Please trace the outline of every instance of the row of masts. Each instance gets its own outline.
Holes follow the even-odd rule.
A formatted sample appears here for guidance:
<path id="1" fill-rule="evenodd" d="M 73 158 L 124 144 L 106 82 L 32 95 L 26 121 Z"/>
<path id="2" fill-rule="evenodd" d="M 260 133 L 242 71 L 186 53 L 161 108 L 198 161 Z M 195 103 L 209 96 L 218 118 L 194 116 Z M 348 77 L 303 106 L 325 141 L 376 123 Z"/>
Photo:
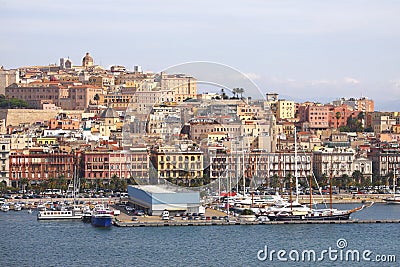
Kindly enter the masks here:
<path id="1" fill-rule="evenodd" d="M 296 193 L 295 203 L 299 203 L 299 185 L 297 159 L 297 132 L 294 128 L 294 146 L 295 154 L 294 156 L 295 160 L 294 164 L 295 188 L 296 188 L 295 195 Z M 244 152 L 242 152 L 242 166 L 241 171 L 242 169 L 243 191 L 243 196 L 246 196 L 246 190 L 245 167 L 245 161 Z M 332 164 L 332 156 L 331 159 L 331 168 L 329 180 L 330 209 L 332 213 L 333 208 L 332 187 L 332 173 L 333 169 Z M 313 192 L 312 185 L 313 185 L 312 178 L 313 178 L 310 174 L 309 185 L 309 206 L 311 210 L 313 206 L 313 200 L 312 196 Z M 239 182 L 238 169 L 237 167 L 239 163 L 237 161 L 235 165 L 236 166 L 235 170 L 236 178 L 236 192 L 239 193 Z M 292 193 L 292 177 L 290 177 L 289 186 L 290 187 L 289 200 L 292 207 L 293 202 L 294 204 Z M 227 196 L 228 202 L 231 195 L 231 180 L 228 176 L 227 186 L 228 188 L 227 192 Z M 281 163 L 277 166 L 279 167 L 279 176 L 281 176 Z M 282 182 L 280 188 L 280 194 L 283 194 Z M 257 176 L 257 161 L 255 167 L 255 172 Z M 219 183 L 219 193 L 221 186 L 219 181 Z M 229 201 L 228 203 L 228 214 L 229 212 Z M 251 187 L 252 180 L 251 178 L 250 183 Z M 239 157 L 235 157 L 236 160 Z M 237 148 L 235 151 L 237 152 Z M 252 205 L 253 207 L 253 200 Z M 230 150 L 233 151 L 233 149 Z M 253 192 L 252 195 L 253 198 Z"/>

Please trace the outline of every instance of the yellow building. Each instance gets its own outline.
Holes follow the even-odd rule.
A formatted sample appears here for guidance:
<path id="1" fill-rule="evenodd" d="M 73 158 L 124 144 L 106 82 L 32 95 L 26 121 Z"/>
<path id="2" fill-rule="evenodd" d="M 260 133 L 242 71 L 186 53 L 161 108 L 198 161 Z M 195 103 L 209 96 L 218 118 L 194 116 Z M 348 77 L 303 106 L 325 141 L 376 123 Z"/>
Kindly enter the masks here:
<path id="1" fill-rule="evenodd" d="M 43 146 L 54 145 L 58 143 L 56 137 L 39 137 L 36 139 L 36 143 L 41 146 Z"/>
<path id="2" fill-rule="evenodd" d="M 105 110 L 103 112 L 100 116 L 100 118 L 102 121 L 99 128 L 100 132 L 101 135 L 106 136 L 110 136 L 112 131 L 116 131 L 118 128 L 118 124 L 120 127 L 120 120 L 119 116 L 116 111 L 109 107 Z"/>
<path id="3" fill-rule="evenodd" d="M 276 104 L 276 116 L 277 120 L 293 119 L 295 115 L 295 105 L 294 101 L 282 100 L 278 100 Z"/>
<path id="4" fill-rule="evenodd" d="M 199 179 L 203 178 L 203 152 L 199 150 L 183 149 L 178 149 L 174 146 L 165 146 L 154 150 L 151 153 L 151 161 L 153 165 L 157 172 L 157 177 L 167 179 L 172 182 L 179 183 L 193 184 L 192 181 L 194 179 Z"/>

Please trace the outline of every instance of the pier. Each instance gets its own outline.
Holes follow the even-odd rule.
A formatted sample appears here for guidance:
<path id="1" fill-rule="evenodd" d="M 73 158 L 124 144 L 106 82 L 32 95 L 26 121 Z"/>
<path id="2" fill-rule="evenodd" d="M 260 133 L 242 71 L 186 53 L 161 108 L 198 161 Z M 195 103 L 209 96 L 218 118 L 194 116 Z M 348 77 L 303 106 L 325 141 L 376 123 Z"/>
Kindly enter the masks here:
<path id="1" fill-rule="evenodd" d="M 384 223 L 386 224 L 391 223 L 393 224 L 400 223 L 400 218 L 395 220 L 350 220 L 328 221 L 271 221 L 256 221 L 252 222 L 246 221 L 184 221 L 153 222 L 134 222 L 115 220 L 114 222 L 114 226 L 121 227 L 152 227 L 187 226 L 219 226 L 242 225 L 272 225 L 295 224 L 369 224 Z"/>

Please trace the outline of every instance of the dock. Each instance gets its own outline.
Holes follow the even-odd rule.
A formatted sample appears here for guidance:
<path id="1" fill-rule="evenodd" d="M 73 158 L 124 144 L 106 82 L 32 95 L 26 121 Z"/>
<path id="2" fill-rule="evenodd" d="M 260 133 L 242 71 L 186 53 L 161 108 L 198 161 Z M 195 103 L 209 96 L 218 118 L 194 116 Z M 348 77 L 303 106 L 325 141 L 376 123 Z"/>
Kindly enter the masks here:
<path id="1" fill-rule="evenodd" d="M 135 222 L 115 220 L 114 222 L 114 226 L 121 227 L 157 227 L 190 226 L 219 226 L 242 225 L 272 225 L 295 224 L 364 224 L 391 223 L 393 224 L 400 223 L 400 219 L 393 220 L 354 220 L 320 221 L 312 220 L 314 221 L 261 221 L 256 221 L 252 222 L 246 221 L 198 221 L 179 221 L 157 222 Z"/>

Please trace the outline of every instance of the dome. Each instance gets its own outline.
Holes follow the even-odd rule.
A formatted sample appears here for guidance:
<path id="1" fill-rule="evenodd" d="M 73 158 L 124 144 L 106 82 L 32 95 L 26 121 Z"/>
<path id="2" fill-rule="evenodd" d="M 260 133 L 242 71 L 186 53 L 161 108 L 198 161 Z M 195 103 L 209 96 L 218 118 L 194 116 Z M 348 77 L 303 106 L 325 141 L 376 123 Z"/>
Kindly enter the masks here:
<path id="1" fill-rule="evenodd" d="M 117 112 L 113 109 L 113 108 L 109 107 L 101 113 L 100 118 L 119 118 L 119 116 Z"/>
<path id="2" fill-rule="evenodd" d="M 86 67 L 88 66 L 92 66 L 93 64 L 93 59 L 90 55 L 88 51 L 85 56 L 84 58 L 83 56 L 82 62 L 82 66 Z"/>

